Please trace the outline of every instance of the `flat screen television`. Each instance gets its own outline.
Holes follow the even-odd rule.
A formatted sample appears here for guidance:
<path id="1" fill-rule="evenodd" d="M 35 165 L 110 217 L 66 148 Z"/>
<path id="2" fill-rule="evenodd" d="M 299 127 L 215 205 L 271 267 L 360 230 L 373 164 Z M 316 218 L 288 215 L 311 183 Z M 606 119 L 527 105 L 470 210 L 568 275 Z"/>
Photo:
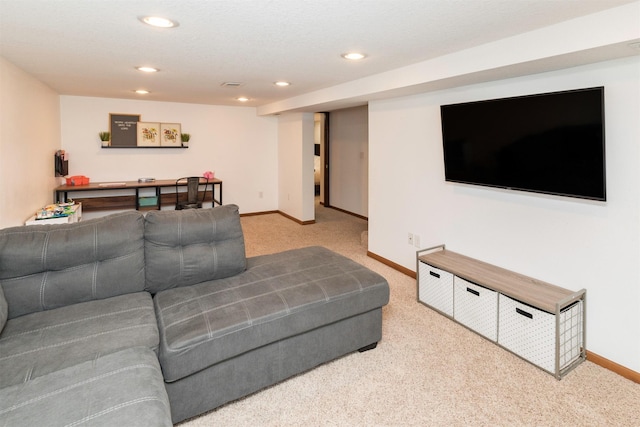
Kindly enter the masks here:
<path id="1" fill-rule="evenodd" d="M 446 181 L 605 201 L 606 197 L 604 113 L 604 87 L 591 88 L 455 104 L 441 106 L 445 175 Z"/>

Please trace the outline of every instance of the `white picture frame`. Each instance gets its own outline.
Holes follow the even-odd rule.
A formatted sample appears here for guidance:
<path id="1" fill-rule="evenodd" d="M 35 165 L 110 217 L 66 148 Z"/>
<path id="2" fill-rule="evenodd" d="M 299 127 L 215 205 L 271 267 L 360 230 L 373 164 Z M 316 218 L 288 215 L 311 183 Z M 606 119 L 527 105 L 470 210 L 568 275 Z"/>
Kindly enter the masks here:
<path id="1" fill-rule="evenodd" d="M 137 122 L 137 147 L 153 147 L 160 146 L 160 124 L 156 122 Z"/>
<path id="2" fill-rule="evenodd" d="M 181 136 L 181 123 L 160 123 L 160 145 L 170 147 L 182 147 Z"/>

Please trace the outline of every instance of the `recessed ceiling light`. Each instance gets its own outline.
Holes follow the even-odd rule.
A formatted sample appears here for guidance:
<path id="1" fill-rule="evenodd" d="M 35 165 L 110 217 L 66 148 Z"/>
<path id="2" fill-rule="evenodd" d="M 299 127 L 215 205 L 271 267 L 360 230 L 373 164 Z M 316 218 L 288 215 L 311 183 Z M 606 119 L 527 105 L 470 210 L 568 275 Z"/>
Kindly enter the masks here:
<path id="1" fill-rule="evenodd" d="M 144 23 L 155 27 L 166 28 L 171 28 L 179 26 L 179 22 L 160 17 L 150 16 L 142 16 L 137 18 Z"/>
<path id="2" fill-rule="evenodd" d="M 136 67 L 137 70 L 148 73 L 158 72 L 159 70 L 159 69 L 151 67 L 143 66 L 139 66 L 141 67 Z"/>
<path id="3" fill-rule="evenodd" d="M 240 97 L 236 98 L 236 100 L 241 102 L 245 102 L 249 101 L 249 98 L 245 97 Z"/>
<path id="4" fill-rule="evenodd" d="M 365 58 L 366 56 L 365 54 L 354 52 L 350 52 L 352 53 L 346 53 L 341 55 L 344 59 L 353 60 L 359 60 Z"/>
<path id="5" fill-rule="evenodd" d="M 147 90 L 139 89 L 140 90 L 135 90 L 135 93 L 140 94 L 147 94 L 151 93 Z"/>
<path id="6" fill-rule="evenodd" d="M 290 85 L 290 83 L 285 81 L 278 81 L 274 83 L 277 86 L 281 87 L 285 87 Z"/>

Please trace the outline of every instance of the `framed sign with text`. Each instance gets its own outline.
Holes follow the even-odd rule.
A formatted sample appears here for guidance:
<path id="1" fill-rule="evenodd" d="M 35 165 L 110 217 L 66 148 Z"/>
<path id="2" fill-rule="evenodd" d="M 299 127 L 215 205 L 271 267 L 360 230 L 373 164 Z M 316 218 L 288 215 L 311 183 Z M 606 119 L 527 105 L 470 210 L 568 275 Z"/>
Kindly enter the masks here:
<path id="1" fill-rule="evenodd" d="M 140 114 L 120 114 L 110 113 L 111 147 L 136 147 L 138 138 L 137 131 L 137 124 L 140 120 Z"/>

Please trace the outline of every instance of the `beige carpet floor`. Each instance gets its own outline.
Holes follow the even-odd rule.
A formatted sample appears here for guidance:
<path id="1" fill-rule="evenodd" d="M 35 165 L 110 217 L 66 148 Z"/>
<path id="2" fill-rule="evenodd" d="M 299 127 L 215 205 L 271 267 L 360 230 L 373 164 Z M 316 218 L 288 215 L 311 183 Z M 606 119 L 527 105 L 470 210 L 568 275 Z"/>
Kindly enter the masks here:
<path id="1" fill-rule="evenodd" d="M 278 214 L 242 217 L 248 256 L 270 253 L 291 248 L 313 245 L 323 245 L 355 260 L 382 274 L 390 282 L 391 301 L 383 310 L 383 337 L 377 348 L 368 352 L 351 354 L 181 424 L 185 427 L 218 426 L 640 426 L 640 385 L 587 361 L 559 380 L 417 302 L 415 280 L 367 256 L 366 237 L 367 221 L 317 205 L 316 224 L 302 226 Z"/>

